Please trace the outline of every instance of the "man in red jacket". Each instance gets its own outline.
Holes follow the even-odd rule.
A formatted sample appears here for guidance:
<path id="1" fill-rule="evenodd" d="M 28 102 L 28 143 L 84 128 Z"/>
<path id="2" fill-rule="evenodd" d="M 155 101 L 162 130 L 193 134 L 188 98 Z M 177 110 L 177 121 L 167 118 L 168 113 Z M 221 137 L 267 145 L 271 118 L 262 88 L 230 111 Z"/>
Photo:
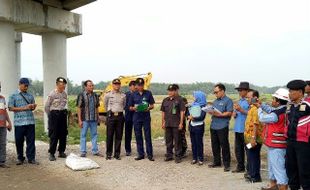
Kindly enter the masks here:
<path id="1" fill-rule="evenodd" d="M 273 95 L 272 107 L 265 104 L 259 105 L 258 113 L 260 122 L 264 123 L 263 139 L 264 143 L 268 148 L 268 167 L 270 183 L 269 187 L 265 188 L 262 188 L 262 190 L 288 190 L 288 178 L 286 174 L 285 161 L 286 152 L 286 148 L 285 125 L 285 116 L 287 108 L 287 104 L 289 100 L 289 91 L 283 88 L 279 88 Z"/>

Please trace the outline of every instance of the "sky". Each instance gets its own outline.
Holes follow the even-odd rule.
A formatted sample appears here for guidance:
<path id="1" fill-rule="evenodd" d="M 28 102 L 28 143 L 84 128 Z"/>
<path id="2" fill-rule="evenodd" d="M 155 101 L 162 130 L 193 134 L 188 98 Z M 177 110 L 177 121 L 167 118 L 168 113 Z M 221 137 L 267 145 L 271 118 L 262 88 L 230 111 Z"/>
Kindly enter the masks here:
<path id="1" fill-rule="evenodd" d="M 298 79 L 310 80 L 310 0 L 262 0 L 258 1 L 240 0 L 136 0 L 97 0 L 97 1 L 73 11 L 83 15 L 83 35 L 67 39 L 67 62 L 68 78 L 77 84 L 86 79 L 91 79 L 95 82 L 111 80 L 121 75 L 129 75 L 153 72 L 153 82 L 180 83 L 205 82 L 224 82 L 237 84 L 241 81 L 248 81 L 253 84 L 267 86 L 285 85 L 289 80 Z M 22 52 L 22 75 L 34 79 L 42 80 L 43 76 L 42 60 L 41 37 L 23 33 Z"/>

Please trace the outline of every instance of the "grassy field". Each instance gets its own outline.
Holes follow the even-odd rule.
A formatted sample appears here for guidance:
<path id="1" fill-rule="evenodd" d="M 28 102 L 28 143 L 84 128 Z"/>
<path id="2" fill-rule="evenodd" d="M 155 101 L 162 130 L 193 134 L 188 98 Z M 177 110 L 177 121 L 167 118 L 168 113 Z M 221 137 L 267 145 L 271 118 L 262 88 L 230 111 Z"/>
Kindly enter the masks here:
<path id="1" fill-rule="evenodd" d="M 155 109 L 151 111 L 152 122 L 151 120 L 152 131 L 152 135 L 153 139 L 160 138 L 164 136 L 164 132 L 161 127 L 161 116 L 160 107 L 162 100 L 167 96 L 159 95 L 154 97 L 156 102 Z M 38 108 L 35 113 L 36 121 L 36 140 L 48 141 L 48 137 L 44 130 L 43 121 L 43 101 L 42 97 L 36 97 L 36 101 L 38 104 Z M 71 117 L 69 127 L 69 131 L 68 144 L 78 144 L 80 137 L 80 130 L 74 117 Z M 99 137 L 99 141 L 105 141 L 106 137 L 106 126 L 102 123 L 98 129 Z M 76 112 L 75 103 L 75 96 L 69 96 L 69 109 L 73 112 L 72 116 Z M 210 137 L 209 130 L 211 119 L 210 115 L 207 115 L 205 122 L 206 122 L 206 137 Z M 261 99 L 266 102 L 271 102 L 271 95 L 263 95 Z M 234 94 L 230 94 L 232 95 L 228 95 L 234 102 L 238 101 L 238 95 Z M 211 102 L 216 98 L 212 95 L 208 95 L 208 101 Z M 233 131 L 234 120 L 232 119 L 230 123 L 230 130 Z M 190 96 L 186 96 L 190 102 L 194 99 Z M 91 138 L 88 134 L 88 140 Z M 234 136 L 230 134 L 231 138 Z"/>

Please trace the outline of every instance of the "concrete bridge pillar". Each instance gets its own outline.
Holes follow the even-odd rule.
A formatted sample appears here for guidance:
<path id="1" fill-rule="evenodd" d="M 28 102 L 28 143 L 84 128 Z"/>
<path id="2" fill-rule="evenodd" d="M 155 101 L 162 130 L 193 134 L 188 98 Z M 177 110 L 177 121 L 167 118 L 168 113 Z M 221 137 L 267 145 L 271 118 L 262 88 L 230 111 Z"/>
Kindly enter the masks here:
<path id="1" fill-rule="evenodd" d="M 56 78 L 60 76 L 66 78 L 67 74 L 67 55 L 66 57 L 67 51 L 67 37 L 65 34 L 56 32 L 50 32 L 42 34 L 42 38 L 43 60 L 43 65 L 44 87 L 44 102 L 45 102 L 48 95 L 55 87 L 55 82 Z M 44 120 L 44 125 L 46 131 L 47 129 L 47 116 L 45 113 Z"/>
<path id="2" fill-rule="evenodd" d="M 9 97 L 10 94 L 17 89 L 19 77 L 20 75 L 20 62 L 17 61 L 16 56 L 16 47 L 18 46 L 15 42 L 15 34 L 14 25 L 10 23 L 6 22 L 0 21 L 0 72 L 1 90 L 1 94 L 6 98 L 6 102 L 8 103 Z M 10 140 L 14 140 L 14 136 L 13 132 L 12 132 L 8 134 L 8 139 Z M 10 112 L 9 114 L 12 121 L 12 124 L 14 124 L 13 114 Z"/>

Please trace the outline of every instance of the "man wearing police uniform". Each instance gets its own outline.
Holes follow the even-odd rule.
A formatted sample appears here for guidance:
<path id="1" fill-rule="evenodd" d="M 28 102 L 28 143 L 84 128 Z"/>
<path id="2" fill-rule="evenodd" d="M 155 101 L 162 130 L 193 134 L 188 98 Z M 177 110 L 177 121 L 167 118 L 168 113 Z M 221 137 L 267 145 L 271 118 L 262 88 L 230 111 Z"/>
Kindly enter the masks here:
<path id="1" fill-rule="evenodd" d="M 107 133 L 106 148 L 107 146 L 106 155 L 106 159 L 109 160 L 112 158 L 113 146 L 113 141 L 115 138 L 114 153 L 114 158 L 118 160 L 120 160 L 121 143 L 122 139 L 123 130 L 124 122 L 124 117 L 123 112 L 126 105 L 126 95 L 120 91 L 121 83 L 122 82 L 118 79 L 114 79 L 112 82 L 113 86 L 113 90 L 107 93 L 104 98 L 104 102 L 105 108 L 107 111 L 107 123 L 106 121 L 107 129 Z"/>
<path id="2" fill-rule="evenodd" d="M 58 149 L 60 158 L 67 158 L 65 153 L 67 137 L 68 132 L 67 127 L 67 94 L 65 90 L 67 82 L 65 78 L 59 76 L 56 80 L 56 89 L 52 91 L 49 95 L 45 104 L 45 111 L 48 116 L 48 134 L 50 139 L 49 152 L 50 153 L 49 160 L 54 161 L 56 160 L 55 155 L 56 149 L 59 141 Z"/>
<path id="3" fill-rule="evenodd" d="M 151 92 L 147 90 L 144 90 L 144 85 L 145 83 L 143 78 L 138 78 L 136 81 L 137 91 L 133 93 L 133 94 L 130 98 L 129 102 L 130 110 L 135 112 L 133 118 L 134 128 L 136 139 L 138 155 L 135 159 L 136 161 L 141 160 L 145 158 L 144 145 L 143 139 L 142 128 L 144 131 L 144 136 L 146 144 L 146 148 L 147 156 L 150 161 L 154 161 L 153 155 L 153 151 L 151 135 L 151 119 L 150 112 L 154 107 L 154 105 L 155 101 Z"/>
<path id="4" fill-rule="evenodd" d="M 301 186 L 305 190 L 310 190 L 310 130 L 310 103 L 305 101 L 304 100 L 304 96 L 306 84 L 304 80 L 293 80 L 286 85 L 289 90 L 289 95 L 291 102 L 288 106 L 287 111 L 287 124 L 288 128 L 287 137 L 288 137 L 287 144 L 287 148 L 286 165 L 287 173 L 289 180 L 289 185 L 292 190 L 298 190 Z"/>

